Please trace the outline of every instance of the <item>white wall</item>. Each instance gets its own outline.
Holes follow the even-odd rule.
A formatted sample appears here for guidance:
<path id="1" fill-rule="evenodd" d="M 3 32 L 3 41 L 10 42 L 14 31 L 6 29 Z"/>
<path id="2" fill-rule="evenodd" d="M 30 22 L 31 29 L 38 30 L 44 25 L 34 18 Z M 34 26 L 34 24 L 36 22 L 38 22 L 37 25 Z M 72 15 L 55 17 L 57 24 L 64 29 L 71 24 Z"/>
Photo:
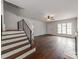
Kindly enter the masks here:
<path id="1" fill-rule="evenodd" d="M 33 31 L 34 32 L 34 36 L 42 35 L 46 33 L 46 23 L 39 20 L 31 19 L 23 16 L 25 15 L 26 17 L 26 14 L 23 15 L 23 12 L 22 12 L 24 9 L 17 8 L 10 5 L 6 3 L 5 4 L 4 17 L 5 20 L 4 20 L 6 27 L 6 29 L 11 30 L 16 30 L 17 28 L 17 21 L 24 19 L 27 23 L 29 26 Z M 32 28 L 32 24 L 33 26 L 33 30 Z M 27 14 L 27 16 L 28 16 L 28 15 Z"/>
<path id="2" fill-rule="evenodd" d="M 7 30 L 16 30 L 17 28 L 17 22 L 19 19 L 19 13 L 20 9 L 15 7 L 13 7 L 6 3 L 4 3 L 4 21 L 6 29 Z"/>
<path id="3" fill-rule="evenodd" d="M 46 23 L 39 20 L 32 19 L 24 17 L 19 17 L 19 19 L 24 19 L 26 22 L 28 26 L 29 24 L 29 26 L 32 31 L 34 36 L 38 36 L 41 35 L 46 34 Z"/>
<path id="4" fill-rule="evenodd" d="M 47 23 L 47 33 L 50 34 L 63 36 L 70 37 L 74 37 L 75 35 L 75 31 L 77 31 L 77 18 L 70 18 L 72 19 L 68 19 L 56 21 L 49 23 Z M 68 23 L 66 22 L 71 22 L 72 24 L 72 35 L 68 35 L 58 34 L 57 31 L 57 24 L 60 23 Z"/>
<path id="5" fill-rule="evenodd" d="M 34 36 L 36 36 L 46 34 L 46 23 L 38 20 L 32 20 L 31 18 L 31 23 L 32 23 L 34 27 L 33 26 Z"/>

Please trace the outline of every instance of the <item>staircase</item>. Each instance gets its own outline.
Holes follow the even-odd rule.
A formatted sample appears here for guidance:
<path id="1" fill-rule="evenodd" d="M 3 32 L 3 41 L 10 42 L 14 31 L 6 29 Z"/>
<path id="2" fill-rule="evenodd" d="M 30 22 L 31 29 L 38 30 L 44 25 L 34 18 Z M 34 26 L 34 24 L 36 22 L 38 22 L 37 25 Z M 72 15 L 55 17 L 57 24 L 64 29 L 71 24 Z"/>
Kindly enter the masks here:
<path id="1" fill-rule="evenodd" d="M 23 32 L 25 31 L 5 31 L 7 32 L 2 32 L 2 38 L 1 43 L 2 41 L 1 45 L 2 49 L 1 47 L 2 56 L 1 54 L 2 58 L 0 59 L 22 59 L 27 56 L 31 54 L 35 51 L 35 47 L 34 46 L 30 46 L 32 45 L 30 44 L 28 39 L 25 33 Z"/>
<path id="2" fill-rule="evenodd" d="M 34 52 L 36 51 L 36 49 L 34 43 L 32 39 L 32 31 L 31 30 L 24 20 L 19 21 L 17 22 L 18 28 L 17 26 L 18 30 L 14 31 L 8 31 L 2 32 L 1 46 L 1 57 L 2 55 L 1 59 L 23 59 L 23 58 L 28 56 Z"/>

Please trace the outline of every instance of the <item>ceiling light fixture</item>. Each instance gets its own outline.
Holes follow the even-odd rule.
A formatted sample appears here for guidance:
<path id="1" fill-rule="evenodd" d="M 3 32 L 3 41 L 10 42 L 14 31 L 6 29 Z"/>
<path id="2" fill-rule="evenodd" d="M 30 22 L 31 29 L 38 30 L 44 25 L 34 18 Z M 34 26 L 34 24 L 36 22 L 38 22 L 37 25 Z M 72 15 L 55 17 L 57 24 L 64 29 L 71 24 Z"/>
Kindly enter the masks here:
<path id="1" fill-rule="evenodd" d="M 52 16 L 47 16 L 47 19 L 50 20 L 54 20 L 54 17 Z"/>
<path id="2" fill-rule="evenodd" d="M 50 14 L 51 15 L 47 15 L 44 17 L 48 20 L 46 21 L 54 21 L 55 19 L 54 20 L 54 15 Z"/>

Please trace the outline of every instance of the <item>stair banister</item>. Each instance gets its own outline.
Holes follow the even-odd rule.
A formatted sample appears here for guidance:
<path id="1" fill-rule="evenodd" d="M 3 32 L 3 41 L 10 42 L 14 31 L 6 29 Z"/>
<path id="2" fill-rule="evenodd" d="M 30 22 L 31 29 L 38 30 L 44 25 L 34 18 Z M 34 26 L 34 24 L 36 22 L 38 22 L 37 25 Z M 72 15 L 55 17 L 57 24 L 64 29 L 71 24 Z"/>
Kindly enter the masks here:
<path id="1" fill-rule="evenodd" d="M 31 30 L 23 18 L 22 20 L 21 20 L 17 22 L 18 30 L 23 30 L 26 34 L 28 38 L 31 45 L 32 45 L 32 31 Z"/>

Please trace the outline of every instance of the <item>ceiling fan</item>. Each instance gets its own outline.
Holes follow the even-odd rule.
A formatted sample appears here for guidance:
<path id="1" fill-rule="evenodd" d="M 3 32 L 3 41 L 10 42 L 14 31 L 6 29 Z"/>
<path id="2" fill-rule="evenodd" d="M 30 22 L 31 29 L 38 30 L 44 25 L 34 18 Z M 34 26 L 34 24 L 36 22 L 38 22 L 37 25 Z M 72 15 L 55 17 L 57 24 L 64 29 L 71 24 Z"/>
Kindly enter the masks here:
<path id="1" fill-rule="evenodd" d="M 47 18 L 48 22 L 49 21 L 55 20 L 53 16 L 48 15 Z"/>

